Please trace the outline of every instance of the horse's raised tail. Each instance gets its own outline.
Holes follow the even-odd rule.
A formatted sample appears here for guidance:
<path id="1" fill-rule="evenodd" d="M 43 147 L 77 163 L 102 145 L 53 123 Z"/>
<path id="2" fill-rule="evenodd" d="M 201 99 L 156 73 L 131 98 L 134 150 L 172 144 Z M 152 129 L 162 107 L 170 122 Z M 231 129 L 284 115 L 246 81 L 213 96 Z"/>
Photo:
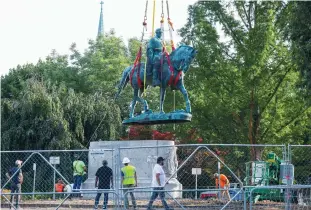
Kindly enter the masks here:
<path id="1" fill-rule="evenodd" d="M 132 67 L 133 66 L 128 66 L 130 67 L 125 68 L 122 74 L 122 77 L 118 85 L 118 90 L 116 94 L 115 95 L 114 99 L 116 100 L 119 96 L 121 92 L 126 86 L 129 80 L 130 74 Z"/>

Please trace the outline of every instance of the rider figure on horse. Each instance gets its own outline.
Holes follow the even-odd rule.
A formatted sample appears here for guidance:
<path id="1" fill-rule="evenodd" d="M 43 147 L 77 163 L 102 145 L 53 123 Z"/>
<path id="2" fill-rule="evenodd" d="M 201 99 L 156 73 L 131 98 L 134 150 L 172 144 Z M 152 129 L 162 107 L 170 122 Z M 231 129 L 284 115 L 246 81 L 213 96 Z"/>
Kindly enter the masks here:
<path id="1" fill-rule="evenodd" d="M 162 47 L 163 49 L 161 37 L 162 37 L 162 31 L 159 27 L 155 32 L 155 36 L 149 40 L 147 48 L 147 57 L 149 62 L 148 66 L 149 72 L 150 75 L 151 71 L 152 71 L 153 78 L 152 76 L 152 86 L 156 87 L 154 86 L 160 85 L 160 81 L 158 77 L 159 69 L 159 63 L 158 61 L 160 60 L 162 53 Z"/>

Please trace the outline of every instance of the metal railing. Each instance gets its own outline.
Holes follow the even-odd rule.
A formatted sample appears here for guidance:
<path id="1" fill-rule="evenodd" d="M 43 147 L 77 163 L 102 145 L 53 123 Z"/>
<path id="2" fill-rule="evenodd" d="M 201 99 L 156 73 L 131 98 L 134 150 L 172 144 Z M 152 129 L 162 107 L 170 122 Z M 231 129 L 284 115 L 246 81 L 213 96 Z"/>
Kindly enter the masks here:
<path id="1" fill-rule="evenodd" d="M 272 208 L 277 207 L 291 209 L 302 205 L 311 206 L 309 195 L 311 180 L 311 145 L 253 145 L 243 144 L 239 145 L 231 144 L 204 144 L 192 145 L 160 145 L 154 146 L 120 147 L 116 149 L 68 150 L 55 150 L 1 151 L 1 177 L 5 177 L 5 175 L 14 164 L 15 160 L 19 159 L 24 160 L 21 168 L 24 178 L 22 186 L 22 193 L 10 193 L 9 190 L 14 174 L 9 179 L 1 178 L 1 190 L 2 206 L 13 205 L 7 196 L 18 195 L 22 198 L 21 206 L 36 205 L 36 200 L 41 199 L 37 205 L 43 205 L 45 201 L 50 203 L 56 209 L 67 204 L 78 205 L 80 201 L 76 199 L 69 200 L 71 194 L 83 193 L 84 206 L 94 207 L 94 198 L 98 192 L 109 192 L 109 205 L 115 209 L 123 209 L 122 201 L 129 192 L 124 192 L 127 188 L 120 187 L 122 160 L 124 156 L 136 154 L 137 158 L 131 158 L 131 164 L 137 168 L 138 188 L 131 188 L 137 197 L 140 207 L 146 207 L 151 195 L 154 190 L 150 187 L 152 178 L 152 170 L 158 156 L 167 156 L 167 161 L 163 166 L 167 176 L 165 194 L 168 201 L 174 208 L 183 209 L 197 209 L 205 207 L 212 209 L 229 209 L 233 208 L 242 209 L 256 209 L 261 206 Z M 287 163 L 291 163 L 295 166 L 294 185 L 289 184 L 266 186 L 250 186 L 246 184 L 244 178 L 246 177 L 245 164 L 254 158 L 251 152 L 251 148 L 256 148 L 262 155 L 262 161 L 268 152 L 273 151 Z M 62 179 L 65 185 L 72 185 L 73 181 L 72 165 L 75 153 L 79 154 L 81 160 L 85 162 L 89 172 L 83 178 L 83 187 L 77 192 L 67 192 L 59 193 L 55 192 L 55 182 L 58 178 Z M 94 189 L 95 173 L 100 166 L 103 159 L 108 160 L 108 166 L 112 168 L 114 176 L 113 181 L 114 189 Z M 219 199 L 223 190 L 215 186 L 214 173 L 225 174 L 229 179 L 231 183 L 236 183 L 236 187 L 227 189 L 231 197 L 226 200 Z M 297 196 L 292 193 L 290 199 L 285 199 L 284 194 L 297 191 Z M 61 162 L 53 164 L 51 157 L 59 157 Z M 200 174 L 193 174 L 193 168 L 200 168 Z M 294 205 L 292 200 L 299 199 L 303 201 Z M 59 195 L 66 196 L 60 200 L 55 199 Z M 271 202 L 261 202 L 263 198 L 267 199 Z"/>

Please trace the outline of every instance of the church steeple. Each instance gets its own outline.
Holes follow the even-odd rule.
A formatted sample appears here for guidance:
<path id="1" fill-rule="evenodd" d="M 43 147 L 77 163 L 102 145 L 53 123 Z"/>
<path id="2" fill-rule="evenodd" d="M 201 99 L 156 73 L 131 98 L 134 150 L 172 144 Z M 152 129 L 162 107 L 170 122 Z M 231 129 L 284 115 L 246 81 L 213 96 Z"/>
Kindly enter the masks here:
<path id="1" fill-rule="evenodd" d="M 100 2 L 101 6 L 101 10 L 100 15 L 98 28 L 98 32 L 97 36 L 98 36 L 102 35 L 103 37 L 104 33 L 103 18 L 103 6 L 104 2 L 102 1 Z"/>

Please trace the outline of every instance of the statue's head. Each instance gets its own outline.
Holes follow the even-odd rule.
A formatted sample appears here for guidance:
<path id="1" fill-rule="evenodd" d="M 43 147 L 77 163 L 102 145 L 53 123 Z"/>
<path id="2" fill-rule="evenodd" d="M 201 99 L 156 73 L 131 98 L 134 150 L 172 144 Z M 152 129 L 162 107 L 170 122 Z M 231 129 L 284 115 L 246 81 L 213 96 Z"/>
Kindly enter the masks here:
<path id="1" fill-rule="evenodd" d="M 182 45 L 180 46 L 170 54 L 171 60 L 175 69 L 181 70 L 185 73 L 187 72 L 189 68 L 191 63 L 195 57 L 197 53 L 197 52 L 193 47 L 186 45 Z"/>
<path id="2" fill-rule="evenodd" d="M 161 38 L 162 34 L 162 30 L 159 28 L 157 29 L 156 29 L 155 33 L 157 38 Z"/>

